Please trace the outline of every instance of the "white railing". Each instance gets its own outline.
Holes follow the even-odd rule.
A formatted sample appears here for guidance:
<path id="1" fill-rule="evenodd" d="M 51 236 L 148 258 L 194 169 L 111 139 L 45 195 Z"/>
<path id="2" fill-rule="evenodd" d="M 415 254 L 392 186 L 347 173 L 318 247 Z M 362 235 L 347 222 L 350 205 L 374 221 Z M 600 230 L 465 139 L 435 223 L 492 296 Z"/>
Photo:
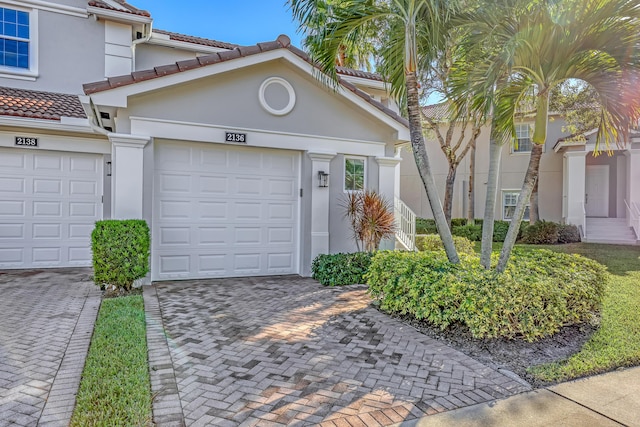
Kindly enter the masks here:
<path id="1" fill-rule="evenodd" d="M 416 249 L 415 245 L 416 231 L 416 215 L 403 201 L 396 197 L 394 201 L 396 228 L 396 236 L 398 240 L 407 250 L 412 251 Z"/>
<path id="2" fill-rule="evenodd" d="M 623 200 L 627 209 L 628 216 L 630 223 L 629 225 L 633 228 L 637 240 L 640 240 L 640 209 L 637 203 L 633 202 L 627 202 L 627 200 Z"/>

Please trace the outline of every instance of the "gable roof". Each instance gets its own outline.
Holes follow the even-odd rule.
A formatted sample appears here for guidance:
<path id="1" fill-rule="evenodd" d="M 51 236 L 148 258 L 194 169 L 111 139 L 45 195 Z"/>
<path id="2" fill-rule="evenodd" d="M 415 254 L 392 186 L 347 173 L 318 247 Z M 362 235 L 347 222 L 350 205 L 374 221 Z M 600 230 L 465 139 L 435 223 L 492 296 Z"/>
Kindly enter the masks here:
<path id="1" fill-rule="evenodd" d="M 121 7 L 115 7 L 105 1 L 101 0 L 90 0 L 88 3 L 89 6 L 100 8 L 108 10 L 127 13 L 147 17 L 152 17 L 148 11 L 139 9 L 131 5 L 123 0 L 111 0 Z"/>
<path id="2" fill-rule="evenodd" d="M 382 82 L 384 79 L 379 74 L 358 70 L 353 69 L 345 67 L 337 66 L 336 69 L 337 73 L 349 76 L 361 78 L 378 81 Z"/>
<path id="3" fill-rule="evenodd" d="M 172 40 L 189 43 L 218 48 L 226 49 L 230 50 L 240 46 L 239 45 L 210 39 L 187 35 L 182 34 L 153 28 L 153 33 L 163 34 L 169 36 L 170 40 Z"/>
<path id="4" fill-rule="evenodd" d="M 19 89 L 4 87 L 0 87 L 0 115 L 18 117 L 59 121 L 61 117 L 86 118 L 86 115 L 78 96 L 74 95 Z"/>
<path id="5" fill-rule="evenodd" d="M 260 43 L 250 46 L 239 46 L 230 50 L 197 57 L 193 59 L 181 61 L 147 70 L 133 72 L 133 73 L 109 78 L 105 80 L 83 85 L 84 93 L 89 95 L 139 83 L 191 70 L 225 62 L 266 52 L 285 49 L 305 61 L 317 67 L 306 53 L 292 45 L 289 36 L 281 35 L 274 41 Z M 344 79 L 339 78 L 339 84 L 404 126 L 408 128 L 408 121 L 393 111 L 374 99 L 368 94 Z"/>

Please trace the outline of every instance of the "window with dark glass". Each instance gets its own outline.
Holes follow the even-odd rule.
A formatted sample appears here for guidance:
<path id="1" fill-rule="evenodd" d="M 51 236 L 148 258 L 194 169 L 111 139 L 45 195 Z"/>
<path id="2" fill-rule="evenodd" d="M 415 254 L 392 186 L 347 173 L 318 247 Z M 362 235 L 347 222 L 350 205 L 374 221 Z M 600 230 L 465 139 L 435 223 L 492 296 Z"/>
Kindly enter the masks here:
<path id="1" fill-rule="evenodd" d="M 29 69 L 29 52 L 30 36 L 29 13 L 22 11 L 6 8 L 0 8 L 0 66 L 12 67 L 24 69 Z"/>
<path id="2" fill-rule="evenodd" d="M 357 158 L 345 158 L 345 172 L 344 191 L 360 191 L 365 189 L 365 160 Z"/>

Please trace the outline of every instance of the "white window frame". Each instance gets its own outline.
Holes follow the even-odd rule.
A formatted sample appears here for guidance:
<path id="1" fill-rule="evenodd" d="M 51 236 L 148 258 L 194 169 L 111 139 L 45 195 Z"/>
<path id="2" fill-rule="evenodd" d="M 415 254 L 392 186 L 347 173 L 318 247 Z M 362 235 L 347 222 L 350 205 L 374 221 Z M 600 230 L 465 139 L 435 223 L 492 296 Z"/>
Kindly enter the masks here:
<path id="1" fill-rule="evenodd" d="M 342 188 L 345 193 L 356 192 L 365 190 L 367 187 L 367 158 L 360 156 L 353 156 L 345 155 L 344 160 L 342 165 L 343 177 Z M 348 160 L 359 160 L 363 161 L 363 190 L 352 190 L 346 188 L 346 179 L 347 175 L 346 166 Z"/>
<path id="2" fill-rule="evenodd" d="M 520 195 L 520 189 L 503 189 L 501 192 L 502 197 L 501 198 L 501 216 L 504 221 L 511 221 L 513 218 L 507 218 L 505 214 L 505 208 L 508 206 L 513 206 L 515 210 L 515 204 L 511 204 L 507 205 L 505 202 L 505 196 L 508 194 L 516 194 L 516 205 Z M 525 209 L 525 214 L 523 217 L 523 221 L 528 221 L 529 219 L 526 214 L 526 207 Z M 526 205 L 530 210 L 530 202 Z"/>
<path id="3" fill-rule="evenodd" d="M 532 127 L 530 123 L 519 123 L 515 125 L 516 140 L 525 139 L 518 137 L 520 132 L 521 134 L 521 129 L 526 127 L 528 130 L 528 138 L 530 142 L 532 149 L 533 145 L 532 137 L 533 135 L 533 131 Z M 521 154 L 526 155 L 531 153 L 531 149 L 525 151 L 519 150 L 521 149 L 516 150 L 515 143 L 511 145 L 511 154 L 519 155 Z M 517 146 L 520 146 L 519 142 Z"/>
<path id="4" fill-rule="evenodd" d="M 21 7 L 12 4 L 4 3 L 0 3 L 0 7 L 13 10 L 25 12 L 29 14 L 29 68 L 25 69 L 16 67 L 0 66 L 0 78 L 9 78 L 22 80 L 35 81 L 38 76 L 38 10 Z"/>

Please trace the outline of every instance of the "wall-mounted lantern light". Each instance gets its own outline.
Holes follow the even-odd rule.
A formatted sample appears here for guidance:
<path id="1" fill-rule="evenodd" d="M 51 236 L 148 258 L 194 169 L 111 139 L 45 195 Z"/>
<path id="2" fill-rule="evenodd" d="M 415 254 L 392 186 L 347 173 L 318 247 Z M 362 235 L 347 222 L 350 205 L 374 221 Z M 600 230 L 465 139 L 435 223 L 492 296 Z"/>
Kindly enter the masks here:
<path id="1" fill-rule="evenodd" d="M 329 185 L 329 174 L 324 172 L 325 171 L 319 171 L 318 174 L 319 183 L 319 187 L 328 187 Z"/>
<path id="2" fill-rule="evenodd" d="M 112 163 L 111 161 L 107 161 L 106 164 L 106 176 L 112 176 Z"/>

